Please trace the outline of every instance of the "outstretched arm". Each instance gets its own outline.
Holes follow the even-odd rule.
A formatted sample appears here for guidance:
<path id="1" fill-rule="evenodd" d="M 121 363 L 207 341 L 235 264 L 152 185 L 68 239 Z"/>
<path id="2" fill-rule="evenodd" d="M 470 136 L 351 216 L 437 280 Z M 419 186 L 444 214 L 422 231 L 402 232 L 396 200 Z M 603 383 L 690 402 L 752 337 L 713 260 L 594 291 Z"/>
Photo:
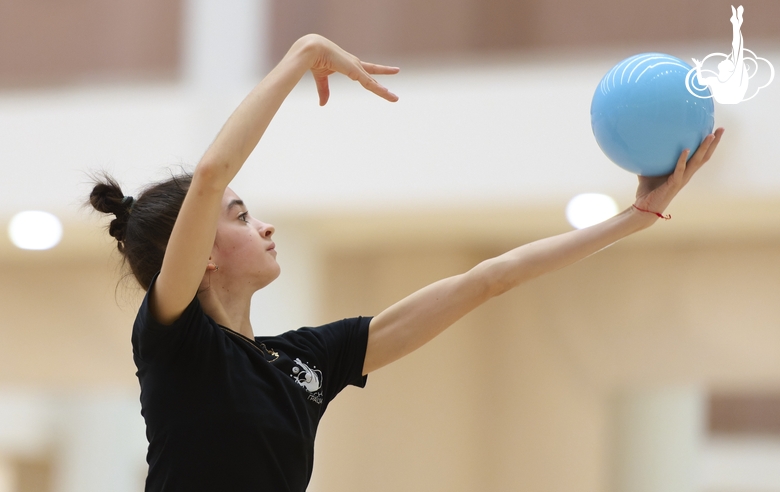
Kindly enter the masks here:
<path id="1" fill-rule="evenodd" d="M 429 341 L 466 314 L 493 297 L 500 295 L 529 280 L 572 264 L 594 253 L 633 233 L 649 227 L 659 218 L 654 215 L 632 207 L 614 217 L 594 226 L 544 239 L 518 247 L 500 256 L 484 261 L 465 273 L 438 281 L 416 292 L 383 311 L 371 321 L 363 373 L 367 374 L 408 354 Z M 640 177 L 635 205 L 641 209 L 663 212 L 674 197 L 693 175 L 710 157 L 719 143 L 724 129 L 719 129 L 703 141 L 694 155 L 688 160 L 688 151 L 683 152 L 678 161 L 674 173 L 667 177 L 655 178 Z"/>
<path id="2" fill-rule="evenodd" d="M 396 101 L 397 97 L 375 81 L 371 74 L 395 74 L 399 69 L 364 63 L 321 36 L 307 35 L 297 41 L 277 66 L 249 94 L 230 117 L 195 169 L 190 186 L 175 223 L 167 246 L 160 273 L 151 295 L 151 310 L 156 319 L 165 325 L 176 320 L 194 297 L 208 266 L 208 259 L 214 243 L 218 218 L 224 192 L 257 144 L 284 100 L 305 73 L 311 69 L 316 81 L 321 105 L 326 104 L 328 97 L 327 76 L 336 72 L 342 73 L 362 84 L 365 88 L 390 101 Z"/>

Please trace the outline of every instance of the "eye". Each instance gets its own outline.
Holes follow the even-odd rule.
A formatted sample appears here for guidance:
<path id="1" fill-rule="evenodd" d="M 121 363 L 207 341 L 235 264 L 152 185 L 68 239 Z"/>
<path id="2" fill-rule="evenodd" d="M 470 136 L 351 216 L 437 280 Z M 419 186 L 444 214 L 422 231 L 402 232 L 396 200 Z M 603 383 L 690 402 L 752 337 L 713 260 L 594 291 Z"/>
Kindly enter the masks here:
<path id="1" fill-rule="evenodd" d="M 238 216 L 239 220 L 243 221 L 244 222 L 248 222 L 248 212 L 243 212 Z"/>

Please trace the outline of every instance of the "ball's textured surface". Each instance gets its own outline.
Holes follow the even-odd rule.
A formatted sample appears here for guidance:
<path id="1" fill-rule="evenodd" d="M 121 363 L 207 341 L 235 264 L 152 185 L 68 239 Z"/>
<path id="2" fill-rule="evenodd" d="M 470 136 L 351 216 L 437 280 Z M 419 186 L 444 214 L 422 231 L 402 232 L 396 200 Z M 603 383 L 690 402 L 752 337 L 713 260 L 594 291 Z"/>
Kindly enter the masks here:
<path id="1" fill-rule="evenodd" d="M 596 141 L 607 157 L 621 167 L 635 174 L 646 176 L 662 176 L 672 172 L 682 151 L 687 148 L 693 154 L 703 139 L 712 132 L 714 125 L 714 105 L 711 98 L 703 99 L 694 96 L 687 89 L 685 79 L 691 66 L 676 57 L 659 53 L 644 53 L 627 58 L 611 69 L 602 79 L 594 94 L 591 107 L 591 122 Z M 703 98 L 710 95 L 709 89 L 705 88 L 697 94 Z"/>

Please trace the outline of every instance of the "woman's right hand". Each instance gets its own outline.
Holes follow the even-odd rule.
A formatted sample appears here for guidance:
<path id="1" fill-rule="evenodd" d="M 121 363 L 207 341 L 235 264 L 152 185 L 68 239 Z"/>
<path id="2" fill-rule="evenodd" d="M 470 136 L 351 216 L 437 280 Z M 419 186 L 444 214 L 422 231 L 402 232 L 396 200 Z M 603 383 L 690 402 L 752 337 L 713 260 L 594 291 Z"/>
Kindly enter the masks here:
<path id="1" fill-rule="evenodd" d="M 321 106 L 325 105 L 330 97 L 328 77 L 335 72 L 341 73 L 358 82 L 366 89 L 391 102 L 396 102 L 398 97 L 376 81 L 371 75 L 389 75 L 399 73 L 399 68 L 363 62 L 353 55 L 347 52 L 331 41 L 319 35 L 310 34 L 298 40 L 313 49 L 314 55 L 310 69 L 314 77 L 319 96 L 319 102 Z"/>

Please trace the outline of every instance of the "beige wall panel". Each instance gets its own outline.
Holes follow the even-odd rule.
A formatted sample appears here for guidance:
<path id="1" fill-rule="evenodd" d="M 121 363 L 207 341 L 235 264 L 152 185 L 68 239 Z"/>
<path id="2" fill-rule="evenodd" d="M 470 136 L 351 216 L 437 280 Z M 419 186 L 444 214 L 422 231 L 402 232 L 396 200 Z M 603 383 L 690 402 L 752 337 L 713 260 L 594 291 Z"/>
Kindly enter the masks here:
<path id="1" fill-rule="evenodd" d="M 704 383 L 712 386 L 747 385 L 771 387 L 780 385 L 780 305 L 780 244 L 774 242 L 738 243 L 721 242 L 656 246 L 644 249 L 634 248 L 627 244 L 617 245 L 568 269 L 538 280 L 536 286 L 547 300 L 546 317 L 549 328 L 571 359 L 581 366 L 586 377 L 598 386 L 606 389 L 629 385 L 679 383 Z"/>
<path id="2" fill-rule="evenodd" d="M 488 456 L 479 452 L 485 448 L 485 430 L 491 426 L 484 414 L 483 383 L 491 367 L 483 361 L 485 352 L 476 317 L 471 316 L 458 323 L 434 341 L 411 355 L 370 375 L 367 387 L 361 391 L 350 387 L 332 403 L 320 427 L 314 483 L 322 490 L 359 491 L 433 490 L 466 491 L 481 490 L 490 479 Z M 374 314 L 417 289 L 437 279 L 464 271 L 474 264 L 474 257 L 468 253 L 427 251 L 390 252 L 386 254 L 330 258 L 326 277 L 334 287 L 327 290 L 327 309 L 331 318 L 360 314 Z"/>
<path id="3" fill-rule="evenodd" d="M 451 54 L 470 49 L 475 32 L 472 26 L 474 5 L 470 0 L 436 0 L 424 2 L 405 0 L 399 2 L 348 0 L 326 0 L 314 4 L 305 0 L 274 0 L 272 4 L 274 23 L 272 27 L 272 59 L 278 59 L 284 54 L 295 39 L 309 32 L 317 32 L 330 38 L 349 51 L 363 58 L 377 56 L 416 55 L 422 53 L 447 53 Z"/>
<path id="4" fill-rule="evenodd" d="M 530 283 L 486 305 L 482 317 L 483 329 L 491 334 L 490 360 L 491 368 L 484 391 L 490 395 L 492 411 L 489 418 L 493 426 L 490 441 L 482 452 L 490 453 L 493 464 L 491 473 L 497 482 L 491 490 L 604 491 L 604 466 L 606 440 L 603 401 L 599 390 L 582 378 L 580 368 L 572 362 L 548 328 L 547 307 L 558 308 Z"/>
<path id="5" fill-rule="evenodd" d="M 118 276 L 116 261 L 103 255 L 68 261 L 47 260 L 53 252 L 26 252 L 15 255 L 18 261 L 0 263 L 0 303 L 3 313 L 0 331 L 0 384 L 71 388 L 90 388 L 109 386 L 137 387 L 130 343 L 130 333 L 138 301 L 137 292 L 122 285 L 116 290 Z"/>
<path id="6" fill-rule="evenodd" d="M 115 80 L 119 78 L 134 79 L 152 76 L 170 78 L 177 75 L 180 49 L 182 4 L 181 0 L 123 0 L 107 2 L 96 0 L 64 0 L 55 2 L 36 0 L 0 0 L 0 86 L 38 85 L 99 79 Z"/>
<path id="7" fill-rule="evenodd" d="M 313 491 L 463 491 L 486 490 L 603 491 L 607 486 L 610 428 L 609 399 L 616 391 L 663 385 L 700 384 L 713 389 L 780 389 L 780 242 L 769 229 L 765 239 L 724 235 L 696 242 L 693 235 L 659 241 L 658 234 L 639 235 L 568 268 L 529 283 L 481 307 L 421 350 L 371 375 L 366 389 L 349 388 L 333 402 L 320 427 Z M 78 246 L 66 237 L 60 249 L 47 252 L 22 252 L 3 245 L 0 273 L 0 307 L 4 314 L 0 329 L 0 384 L 72 388 L 118 386 L 137 388 L 129 338 L 139 294 L 131 284 L 116 286 L 119 275 L 116 259 L 107 254 L 114 244 Z M 328 243 L 320 288 L 323 303 L 318 319 L 374 314 L 422 286 L 443 277 L 462 272 L 498 250 L 473 244 L 485 236 L 468 235 L 424 246 L 401 224 L 382 241 L 360 243 L 344 236 L 348 249 Z M 93 229 L 91 237 L 104 237 Z"/>
<path id="8" fill-rule="evenodd" d="M 600 395 L 583 383 L 541 321 L 540 301 L 532 288 L 526 287 L 472 313 L 434 341 L 413 354 L 371 375 L 366 390 L 347 389 L 331 406 L 320 430 L 315 481 L 324 490 L 358 491 L 365 490 L 455 491 L 492 490 L 569 490 L 598 491 L 603 489 L 604 426 Z M 331 281 L 340 288 L 328 295 L 330 307 L 372 313 L 410 291 L 438 278 L 469 268 L 482 257 L 465 251 L 460 254 L 445 250 L 440 252 L 371 254 L 351 258 L 333 258 L 328 266 Z M 339 310 L 333 317 L 347 315 Z"/>
<path id="9" fill-rule="evenodd" d="M 575 0 L 437 0 L 422 2 L 411 0 L 325 0 L 313 4 L 304 0 L 273 0 L 272 50 L 274 59 L 280 58 L 296 38 L 308 32 L 318 32 L 330 37 L 357 55 L 395 59 L 402 57 L 426 55 L 466 56 L 470 53 L 486 53 L 500 51 L 611 49 L 661 50 L 675 43 L 705 42 L 719 41 L 727 53 L 731 37 L 731 0 L 597 0 L 584 2 Z M 776 20 L 780 14 L 780 4 L 775 0 L 751 0 L 745 3 L 745 22 L 742 32 L 749 47 L 755 43 L 777 41 L 780 35 Z"/>
<path id="10" fill-rule="evenodd" d="M 610 399 L 618 390 L 697 383 L 712 388 L 770 388 L 780 386 L 780 303 L 780 245 L 776 240 L 691 242 L 643 242 L 640 236 L 608 249 L 569 268 L 531 282 L 482 307 L 420 351 L 372 375 L 366 390 L 349 389 L 333 403 L 320 433 L 315 477 L 322 490 L 575 490 L 600 491 L 608 488 L 611 445 Z M 426 251 L 405 252 L 366 244 L 365 251 L 331 256 L 327 265 L 330 287 L 324 290 L 330 318 L 377 311 L 426 282 L 463 270 L 487 256 L 453 244 Z"/>

